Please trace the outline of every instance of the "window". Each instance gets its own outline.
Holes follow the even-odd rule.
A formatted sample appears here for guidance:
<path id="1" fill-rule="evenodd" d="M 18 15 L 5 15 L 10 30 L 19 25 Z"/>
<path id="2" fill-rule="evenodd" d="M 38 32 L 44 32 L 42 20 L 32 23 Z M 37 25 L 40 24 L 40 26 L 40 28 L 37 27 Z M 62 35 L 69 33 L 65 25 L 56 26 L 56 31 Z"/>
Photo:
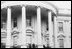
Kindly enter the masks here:
<path id="1" fill-rule="evenodd" d="M 59 44 L 60 48 L 64 48 L 64 40 L 63 39 L 59 39 Z"/>
<path id="2" fill-rule="evenodd" d="M 6 32 L 1 32 L 1 38 L 6 38 Z"/>
<path id="3" fill-rule="evenodd" d="M 18 37 L 16 36 L 14 36 L 13 39 L 13 45 L 16 46 L 17 46 L 17 41 Z"/>
<path id="4" fill-rule="evenodd" d="M 70 35 L 71 33 L 71 22 L 70 24 Z"/>
<path id="5" fill-rule="evenodd" d="M 29 26 L 31 26 L 31 20 L 29 19 L 26 20 L 26 25 Z"/>
<path id="6" fill-rule="evenodd" d="M 63 31 L 63 22 L 59 22 L 58 25 L 59 25 L 58 27 L 59 29 L 58 28 L 59 32 Z"/>
<path id="7" fill-rule="evenodd" d="M 13 23 L 15 24 L 12 26 L 17 27 L 17 18 L 14 18 Z"/>
<path id="8" fill-rule="evenodd" d="M 5 48 L 5 46 L 6 48 L 5 43 L 1 43 L 1 48 Z"/>
<path id="9" fill-rule="evenodd" d="M 6 29 L 6 23 L 5 22 L 1 22 L 1 28 Z"/>
<path id="10" fill-rule="evenodd" d="M 1 21 L 1 28 L 3 28 L 3 25 Z"/>

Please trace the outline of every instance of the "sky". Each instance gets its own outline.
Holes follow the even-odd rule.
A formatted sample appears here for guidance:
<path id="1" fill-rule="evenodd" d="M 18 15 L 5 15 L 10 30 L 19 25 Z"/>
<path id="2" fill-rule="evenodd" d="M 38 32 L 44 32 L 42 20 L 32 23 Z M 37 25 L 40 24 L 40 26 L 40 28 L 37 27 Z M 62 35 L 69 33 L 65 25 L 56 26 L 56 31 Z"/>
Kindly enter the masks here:
<path id="1" fill-rule="evenodd" d="M 48 2 L 56 6 L 57 8 L 62 9 L 71 9 L 71 1 L 43 1 L 45 2 L 49 3 Z M 6 1 L 2 1 L 2 3 L 4 2 Z"/>

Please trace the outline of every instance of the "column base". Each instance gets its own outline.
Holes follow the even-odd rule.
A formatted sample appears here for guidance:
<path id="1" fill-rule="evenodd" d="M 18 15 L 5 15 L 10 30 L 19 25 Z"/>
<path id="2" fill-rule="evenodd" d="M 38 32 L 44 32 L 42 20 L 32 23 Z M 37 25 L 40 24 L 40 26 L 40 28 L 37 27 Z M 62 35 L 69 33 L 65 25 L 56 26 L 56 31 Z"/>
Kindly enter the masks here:
<path id="1" fill-rule="evenodd" d="M 27 46 L 21 46 L 21 48 L 27 48 Z"/>

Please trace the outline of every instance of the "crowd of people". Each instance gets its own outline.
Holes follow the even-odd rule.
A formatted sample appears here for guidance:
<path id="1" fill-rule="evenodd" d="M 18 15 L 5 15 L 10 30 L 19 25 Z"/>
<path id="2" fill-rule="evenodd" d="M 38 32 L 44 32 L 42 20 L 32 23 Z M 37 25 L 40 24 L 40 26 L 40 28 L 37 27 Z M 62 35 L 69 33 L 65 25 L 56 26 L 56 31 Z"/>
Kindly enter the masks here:
<path id="1" fill-rule="evenodd" d="M 27 48 L 38 48 L 38 46 L 34 44 L 29 44 L 28 43 Z M 5 46 L 2 42 L 1 44 L 1 48 L 5 48 L 6 46 L 6 44 Z M 10 48 L 21 48 L 21 46 L 13 46 Z M 51 48 L 51 47 L 43 45 L 43 48 Z"/>

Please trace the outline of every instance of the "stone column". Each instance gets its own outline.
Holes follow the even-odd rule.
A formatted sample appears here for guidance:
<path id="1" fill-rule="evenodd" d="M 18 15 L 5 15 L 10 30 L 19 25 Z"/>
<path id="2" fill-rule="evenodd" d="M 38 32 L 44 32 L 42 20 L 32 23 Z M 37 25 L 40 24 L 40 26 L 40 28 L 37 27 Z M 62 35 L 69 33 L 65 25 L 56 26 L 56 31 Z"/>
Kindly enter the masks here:
<path id="1" fill-rule="evenodd" d="M 42 42 L 41 31 L 41 8 L 39 7 L 37 7 L 37 27 L 38 39 L 38 48 L 42 48 L 43 47 Z"/>
<path id="2" fill-rule="evenodd" d="M 52 20 L 52 11 L 48 11 L 48 22 L 49 34 L 49 46 L 53 48 L 53 28 L 52 23 L 53 25 Z"/>
<path id="3" fill-rule="evenodd" d="M 22 8 L 22 38 L 21 36 L 22 40 L 20 41 L 22 41 L 22 45 L 21 48 L 26 48 L 26 6 L 23 5 Z"/>
<path id="4" fill-rule="evenodd" d="M 6 48 L 10 48 L 11 44 L 11 9 L 12 8 L 8 7 L 7 12 L 7 37 L 6 44 Z"/>
<path id="5" fill-rule="evenodd" d="M 57 17 L 55 15 L 54 20 L 54 31 L 55 43 L 55 48 L 59 48 L 58 47 L 57 35 L 58 35 L 57 30 L 58 29 L 57 26 Z"/>

